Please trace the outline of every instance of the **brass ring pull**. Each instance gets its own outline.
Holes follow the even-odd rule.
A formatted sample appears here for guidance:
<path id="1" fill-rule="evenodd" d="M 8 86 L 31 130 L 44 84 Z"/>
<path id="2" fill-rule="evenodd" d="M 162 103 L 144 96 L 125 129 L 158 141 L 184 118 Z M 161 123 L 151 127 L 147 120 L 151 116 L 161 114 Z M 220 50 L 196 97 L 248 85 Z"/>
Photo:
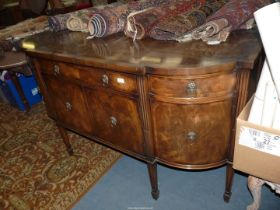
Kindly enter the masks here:
<path id="1" fill-rule="evenodd" d="M 196 93 L 197 89 L 197 84 L 194 82 L 196 81 L 192 81 L 188 83 L 186 87 L 186 89 L 189 94 L 193 94 Z"/>
<path id="2" fill-rule="evenodd" d="M 192 143 L 195 141 L 196 141 L 197 137 L 197 133 L 193 131 L 191 131 L 187 133 L 187 137 L 186 135 L 188 141 Z"/>
<path id="3" fill-rule="evenodd" d="M 66 102 L 65 104 L 66 108 L 67 111 L 71 111 L 72 109 L 72 104 L 70 102 Z"/>
<path id="4" fill-rule="evenodd" d="M 109 81 L 109 77 L 105 74 L 103 75 L 102 76 L 102 80 L 103 86 L 104 86 L 108 85 Z"/>
<path id="5" fill-rule="evenodd" d="M 117 125 L 117 121 L 116 117 L 112 116 L 110 117 L 111 127 L 115 127 Z"/>
<path id="6" fill-rule="evenodd" d="M 56 76 L 60 74 L 60 70 L 59 65 L 55 64 L 53 69 L 55 77 Z"/>

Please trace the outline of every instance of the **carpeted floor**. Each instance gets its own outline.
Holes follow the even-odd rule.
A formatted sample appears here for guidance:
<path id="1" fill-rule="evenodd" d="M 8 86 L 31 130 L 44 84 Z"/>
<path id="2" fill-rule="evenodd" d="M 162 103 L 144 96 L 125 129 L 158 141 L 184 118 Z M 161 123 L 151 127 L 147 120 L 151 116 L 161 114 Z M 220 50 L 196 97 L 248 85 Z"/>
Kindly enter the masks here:
<path id="1" fill-rule="evenodd" d="M 28 114 L 21 112 L 14 108 L 0 103 L 0 210 L 61 210 L 70 209 L 98 180 L 119 158 L 120 154 L 93 142 L 85 139 L 75 134 L 70 133 L 71 143 L 74 150 L 74 156 L 68 156 L 66 149 L 55 125 L 53 121 L 46 116 L 44 104 L 35 105 Z"/>
<path id="2" fill-rule="evenodd" d="M 160 196 L 158 200 L 153 200 L 150 193 L 151 189 L 146 164 L 124 155 L 101 180 L 74 206 L 73 210 L 246 210 L 246 206 L 252 202 L 252 198 L 247 186 L 247 176 L 239 173 L 235 174 L 230 203 L 223 202 L 223 196 L 225 185 L 225 181 L 226 167 L 202 171 L 180 170 L 160 165 L 158 167 L 158 172 Z M 266 184 L 262 189 L 262 198 L 260 210 L 280 210 L 280 196 L 274 193 Z"/>

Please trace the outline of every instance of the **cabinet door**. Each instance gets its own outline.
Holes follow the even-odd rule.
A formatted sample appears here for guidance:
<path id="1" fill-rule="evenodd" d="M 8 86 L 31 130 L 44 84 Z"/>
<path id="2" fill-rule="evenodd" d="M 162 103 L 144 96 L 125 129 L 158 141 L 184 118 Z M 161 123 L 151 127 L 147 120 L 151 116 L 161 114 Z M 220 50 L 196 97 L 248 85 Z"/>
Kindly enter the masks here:
<path id="1" fill-rule="evenodd" d="M 156 152 L 157 157 L 164 162 L 169 164 L 197 165 L 197 168 L 207 168 L 207 165 L 216 164 L 227 159 L 227 151 L 229 143 L 231 128 L 231 99 L 227 99 L 222 101 L 198 104 L 177 104 L 161 102 L 152 102 L 152 114 Z"/>
<path id="2" fill-rule="evenodd" d="M 138 106 L 137 99 L 108 90 L 102 89 L 87 89 L 87 95 L 89 107 L 92 114 L 93 135 L 103 140 L 105 144 L 108 143 L 121 149 L 141 154 L 143 153 L 143 137 L 141 124 L 138 110 Z"/>
<path id="3" fill-rule="evenodd" d="M 56 112 L 57 120 L 61 122 L 67 126 L 78 131 L 87 132 L 85 133 L 90 133 L 92 129 L 91 130 L 90 118 L 87 109 L 84 96 L 81 87 L 75 84 L 65 80 L 56 78 L 51 76 L 44 76 L 46 85 L 50 96 L 50 101 Z"/>

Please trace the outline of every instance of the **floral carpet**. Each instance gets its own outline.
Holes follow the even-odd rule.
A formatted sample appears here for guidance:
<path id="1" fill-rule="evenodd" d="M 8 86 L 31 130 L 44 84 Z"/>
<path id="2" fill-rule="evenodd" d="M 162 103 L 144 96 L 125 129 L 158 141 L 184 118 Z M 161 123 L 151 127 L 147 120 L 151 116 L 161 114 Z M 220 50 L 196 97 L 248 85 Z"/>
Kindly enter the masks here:
<path id="1" fill-rule="evenodd" d="M 74 152 L 74 156 L 69 156 L 66 150 L 65 146 L 53 121 L 47 117 L 43 103 L 33 106 L 29 113 L 21 112 L 14 108 L 0 102 L 0 210 L 61 210 L 70 209 L 93 185 L 119 158 L 120 154 L 70 132 L 70 139 Z"/>

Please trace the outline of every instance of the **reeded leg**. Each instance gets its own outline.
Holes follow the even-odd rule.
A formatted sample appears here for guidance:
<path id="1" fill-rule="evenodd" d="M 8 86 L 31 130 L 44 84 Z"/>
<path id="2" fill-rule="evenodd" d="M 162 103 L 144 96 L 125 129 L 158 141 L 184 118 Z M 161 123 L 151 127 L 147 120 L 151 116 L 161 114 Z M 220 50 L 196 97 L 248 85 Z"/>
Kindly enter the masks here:
<path id="1" fill-rule="evenodd" d="M 226 175 L 226 184 L 224 196 L 224 200 L 225 202 L 229 202 L 230 198 L 232 193 L 231 192 L 233 180 L 234 174 L 234 170 L 232 166 L 232 164 L 227 164 Z"/>
<path id="2" fill-rule="evenodd" d="M 65 145 L 66 145 L 66 148 L 69 154 L 69 155 L 73 155 L 73 150 L 70 143 L 68 134 L 67 133 L 65 129 L 65 128 L 62 127 L 58 125 L 57 126 L 62 137 Z"/>
<path id="3" fill-rule="evenodd" d="M 151 194 L 152 194 L 153 199 L 157 200 L 159 197 L 158 183 L 157 176 L 157 164 L 155 163 L 153 164 L 147 163 L 148 170 L 151 184 L 152 190 Z"/>
<path id="4" fill-rule="evenodd" d="M 265 181 L 255 177 L 251 176 L 249 176 L 248 179 L 248 187 L 252 195 L 253 199 L 253 203 L 251 203 L 248 207 L 247 205 L 247 210 L 258 210 L 260 206 L 261 200 L 261 192 L 262 186 L 265 182 Z"/>

